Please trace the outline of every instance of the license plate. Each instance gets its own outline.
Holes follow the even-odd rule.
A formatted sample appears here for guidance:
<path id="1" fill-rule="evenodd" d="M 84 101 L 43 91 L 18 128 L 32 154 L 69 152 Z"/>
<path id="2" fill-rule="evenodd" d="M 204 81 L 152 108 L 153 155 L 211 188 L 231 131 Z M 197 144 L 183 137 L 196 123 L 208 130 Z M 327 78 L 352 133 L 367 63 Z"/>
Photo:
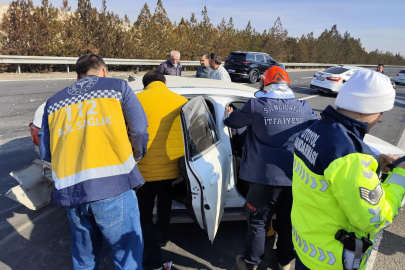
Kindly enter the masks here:
<path id="1" fill-rule="evenodd" d="M 231 69 L 228 69 L 228 72 L 235 73 L 235 70 Z"/>
<path id="2" fill-rule="evenodd" d="M 317 76 L 317 80 L 324 81 L 326 79 L 324 78 L 319 76 L 318 78 Z"/>

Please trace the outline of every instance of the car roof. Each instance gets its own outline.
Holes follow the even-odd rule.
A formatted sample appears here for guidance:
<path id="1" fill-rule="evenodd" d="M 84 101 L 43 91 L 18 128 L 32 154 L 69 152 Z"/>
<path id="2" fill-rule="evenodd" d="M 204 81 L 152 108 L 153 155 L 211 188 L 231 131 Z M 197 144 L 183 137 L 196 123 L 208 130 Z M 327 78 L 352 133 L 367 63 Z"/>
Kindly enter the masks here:
<path id="1" fill-rule="evenodd" d="M 169 89 L 174 92 L 184 95 L 209 95 L 232 96 L 253 97 L 253 93 L 257 91 L 258 89 L 242 84 L 235 83 L 227 81 L 223 81 L 210 79 L 191 77 L 185 77 L 165 75 L 166 79 L 166 84 Z M 131 88 L 136 92 L 143 91 L 142 76 L 136 76 L 135 79 L 137 80 L 128 83 Z"/>
<path id="2" fill-rule="evenodd" d="M 241 51 L 234 51 L 230 53 L 240 53 L 253 54 L 253 53 L 256 54 L 266 54 L 268 53 L 259 52 L 255 52 Z"/>

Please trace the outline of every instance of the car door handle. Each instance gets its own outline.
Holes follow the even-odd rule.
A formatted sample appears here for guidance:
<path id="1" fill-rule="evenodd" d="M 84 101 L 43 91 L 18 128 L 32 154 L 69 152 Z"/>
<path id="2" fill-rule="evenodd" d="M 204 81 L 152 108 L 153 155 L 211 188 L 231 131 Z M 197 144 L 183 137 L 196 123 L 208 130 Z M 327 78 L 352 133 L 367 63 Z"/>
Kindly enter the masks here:
<path id="1" fill-rule="evenodd" d="M 209 181 L 210 185 L 212 185 L 216 183 L 219 179 L 220 178 L 220 174 L 218 173 L 216 173 L 210 177 Z"/>

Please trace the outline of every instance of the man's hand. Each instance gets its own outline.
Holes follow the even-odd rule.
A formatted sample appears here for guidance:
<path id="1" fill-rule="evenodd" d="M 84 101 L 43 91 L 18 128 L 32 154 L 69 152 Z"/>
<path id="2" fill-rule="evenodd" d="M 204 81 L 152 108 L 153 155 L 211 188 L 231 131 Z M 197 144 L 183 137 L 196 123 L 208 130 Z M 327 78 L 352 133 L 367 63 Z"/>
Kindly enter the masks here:
<path id="1" fill-rule="evenodd" d="M 398 159 L 398 157 L 391 155 L 381 154 L 377 157 L 379 158 L 380 165 L 381 163 L 381 168 L 382 172 L 386 173 L 391 171 L 387 166 L 391 164 Z M 405 169 L 405 162 L 404 162 L 398 165 L 400 166 L 397 166 Z"/>
<path id="2" fill-rule="evenodd" d="M 233 108 L 228 106 L 225 110 L 224 112 L 224 116 L 231 114 L 233 112 Z"/>

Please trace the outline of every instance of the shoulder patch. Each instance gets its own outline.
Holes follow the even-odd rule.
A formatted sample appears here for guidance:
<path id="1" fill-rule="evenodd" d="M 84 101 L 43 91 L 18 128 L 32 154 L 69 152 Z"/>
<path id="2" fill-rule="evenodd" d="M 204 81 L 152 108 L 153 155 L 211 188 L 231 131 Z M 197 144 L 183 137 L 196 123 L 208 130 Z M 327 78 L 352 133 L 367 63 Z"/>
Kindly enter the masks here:
<path id="1" fill-rule="evenodd" d="M 374 205 L 378 204 L 383 194 L 383 190 L 381 186 L 381 184 L 378 184 L 374 190 L 370 190 L 366 188 L 360 187 L 360 194 L 361 198 L 365 200 L 372 205 Z"/>

